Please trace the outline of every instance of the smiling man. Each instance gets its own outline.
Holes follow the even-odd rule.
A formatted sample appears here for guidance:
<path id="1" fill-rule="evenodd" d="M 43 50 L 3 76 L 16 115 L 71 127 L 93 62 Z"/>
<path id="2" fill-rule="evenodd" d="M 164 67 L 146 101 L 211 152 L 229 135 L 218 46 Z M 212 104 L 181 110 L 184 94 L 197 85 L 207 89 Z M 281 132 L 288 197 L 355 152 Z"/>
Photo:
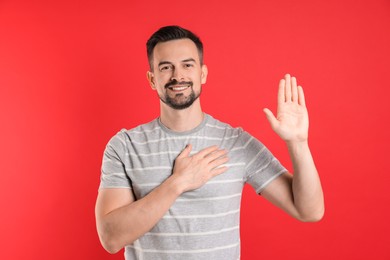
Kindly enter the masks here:
<path id="1" fill-rule="evenodd" d="M 115 253 L 125 247 L 125 259 L 200 259 L 227 260 L 240 258 L 240 205 L 243 186 L 247 183 L 266 199 L 300 221 L 317 221 L 322 218 L 324 211 L 323 195 L 320 180 L 308 144 L 308 116 L 302 87 L 298 86 L 295 78 L 287 74 L 279 83 L 277 117 L 268 109 L 264 110 L 272 128 L 286 143 L 293 163 L 294 175 L 288 172 L 262 143 L 240 128 L 234 128 L 202 112 L 200 100 L 202 85 L 206 83 L 208 71 L 203 61 L 203 45 L 199 38 L 191 32 L 178 26 L 166 26 L 155 32 L 147 42 L 147 51 L 150 67 L 147 77 L 151 88 L 156 91 L 160 100 L 160 117 L 150 122 L 129 130 L 122 130 L 110 140 L 104 153 L 100 186 L 96 206 L 97 229 L 102 245 L 108 252 Z"/>

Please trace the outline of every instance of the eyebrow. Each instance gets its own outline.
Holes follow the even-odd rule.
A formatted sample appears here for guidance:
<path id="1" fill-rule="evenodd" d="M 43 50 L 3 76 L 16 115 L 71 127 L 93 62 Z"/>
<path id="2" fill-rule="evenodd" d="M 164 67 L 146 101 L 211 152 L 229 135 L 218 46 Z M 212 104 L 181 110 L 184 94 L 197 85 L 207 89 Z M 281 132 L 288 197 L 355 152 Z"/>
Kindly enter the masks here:
<path id="1" fill-rule="evenodd" d="M 163 62 L 159 62 L 158 66 L 164 65 L 167 64 L 173 64 L 171 62 L 165 61 L 161 61 Z"/>
<path id="2" fill-rule="evenodd" d="M 162 61 L 158 63 L 158 66 L 165 65 L 165 64 L 169 64 L 170 65 L 174 63 L 167 61 Z M 196 63 L 195 59 L 191 58 L 187 58 L 189 59 L 185 59 L 180 62 L 194 62 Z"/>
<path id="3" fill-rule="evenodd" d="M 187 58 L 189 59 L 182 60 L 182 62 L 196 62 L 195 59 L 191 58 Z"/>

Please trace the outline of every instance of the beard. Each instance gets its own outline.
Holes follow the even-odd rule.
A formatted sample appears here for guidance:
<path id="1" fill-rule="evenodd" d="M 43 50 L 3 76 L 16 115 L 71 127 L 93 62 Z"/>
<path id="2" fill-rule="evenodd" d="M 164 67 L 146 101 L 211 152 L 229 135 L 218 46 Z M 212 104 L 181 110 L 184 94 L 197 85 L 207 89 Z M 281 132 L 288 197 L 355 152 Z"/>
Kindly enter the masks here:
<path id="1" fill-rule="evenodd" d="M 167 83 L 165 86 L 166 89 L 172 85 L 180 84 L 181 85 L 189 85 L 190 87 L 191 93 L 187 96 L 186 96 L 182 93 L 176 93 L 174 97 L 170 97 L 167 92 L 162 96 L 159 96 L 160 100 L 164 103 L 168 105 L 170 107 L 174 109 L 179 110 L 185 109 L 189 107 L 194 103 L 196 99 L 198 99 L 201 93 L 201 88 L 198 94 L 196 94 L 193 90 L 193 82 L 178 82 L 175 80 L 172 81 Z"/>

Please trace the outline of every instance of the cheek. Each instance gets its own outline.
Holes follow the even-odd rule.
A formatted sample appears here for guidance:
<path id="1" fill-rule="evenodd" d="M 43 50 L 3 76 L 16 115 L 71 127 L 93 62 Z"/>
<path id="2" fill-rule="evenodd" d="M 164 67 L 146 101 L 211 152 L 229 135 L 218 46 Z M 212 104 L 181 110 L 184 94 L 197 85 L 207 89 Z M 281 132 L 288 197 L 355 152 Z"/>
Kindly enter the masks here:
<path id="1" fill-rule="evenodd" d="M 168 83 L 170 79 L 169 75 L 164 75 L 164 74 L 162 75 L 158 75 L 160 76 L 156 78 L 156 83 L 161 86 L 163 86 L 167 83 Z"/>
<path id="2" fill-rule="evenodd" d="M 166 81 L 164 81 L 160 76 L 159 78 L 155 77 L 154 80 L 152 87 L 152 89 L 157 90 L 159 93 L 162 88 L 163 90 L 166 83 Z"/>

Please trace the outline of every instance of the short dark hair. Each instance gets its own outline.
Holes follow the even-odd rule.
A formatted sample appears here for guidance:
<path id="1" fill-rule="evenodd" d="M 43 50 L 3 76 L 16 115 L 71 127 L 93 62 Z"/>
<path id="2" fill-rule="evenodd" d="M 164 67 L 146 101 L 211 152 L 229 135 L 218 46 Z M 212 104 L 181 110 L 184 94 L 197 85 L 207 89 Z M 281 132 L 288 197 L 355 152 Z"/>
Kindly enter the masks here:
<path id="1" fill-rule="evenodd" d="M 195 44 L 197 48 L 199 56 L 200 64 L 203 65 L 203 44 L 198 36 L 188 30 L 178 26 L 174 25 L 175 26 L 166 26 L 161 28 L 152 35 L 149 39 L 146 44 L 147 49 L 147 53 L 150 69 L 153 70 L 153 51 L 156 45 L 160 42 L 165 42 L 173 40 L 182 39 L 188 39 L 192 40 Z"/>

